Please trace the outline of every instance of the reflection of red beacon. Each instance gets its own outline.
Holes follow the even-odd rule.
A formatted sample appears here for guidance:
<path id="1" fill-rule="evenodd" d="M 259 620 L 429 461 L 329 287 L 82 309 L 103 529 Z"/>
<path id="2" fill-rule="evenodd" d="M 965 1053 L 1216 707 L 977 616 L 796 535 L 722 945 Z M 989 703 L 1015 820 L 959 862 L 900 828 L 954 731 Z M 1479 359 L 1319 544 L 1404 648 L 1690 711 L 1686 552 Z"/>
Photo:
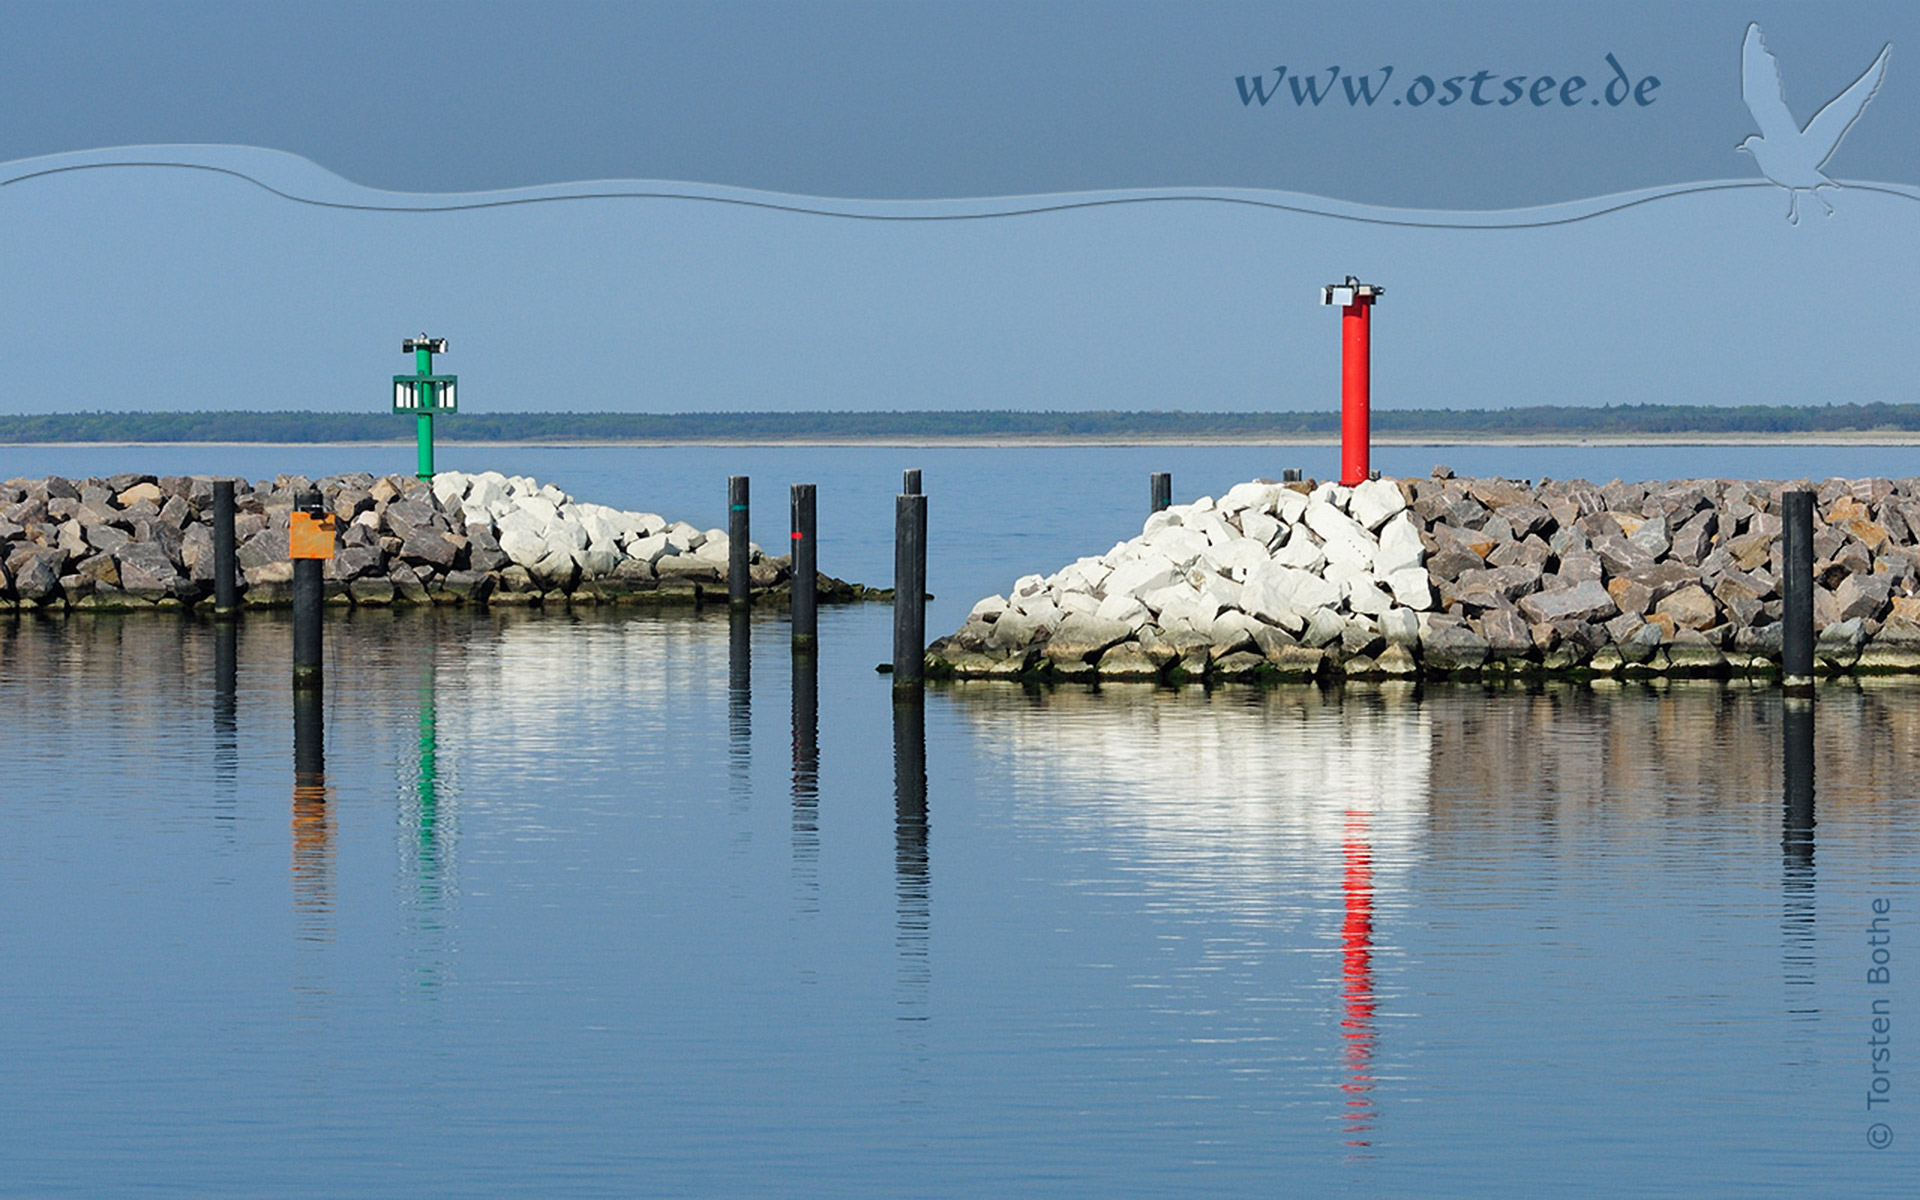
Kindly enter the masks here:
<path id="1" fill-rule="evenodd" d="M 1370 479 L 1370 309 L 1384 290 L 1381 286 L 1360 283 L 1350 274 L 1342 284 L 1325 285 L 1322 290 L 1322 304 L 1342 308 L 1342 433 L 1341 484 L 1351 486 Z"/>
<path id="2" fill-rule="evenodd" d="M 1368 1147 L 1373 1121 L 1371 1066 L 1375 1042 L 1375 999 L 1371 968 L 1373 890 L 1371 872 L 1371 854 L 1364 814 L 1350 811 L 1344 851 L 1345 869 L 1342 884 L 1345 912 L 1341 935 L 1342 954 L 1343 1010 L 1341 1029 L 1347 1078 L 1339 1085 L 1345 1098 L 1344 1128 L 1349 1146 Z"/>

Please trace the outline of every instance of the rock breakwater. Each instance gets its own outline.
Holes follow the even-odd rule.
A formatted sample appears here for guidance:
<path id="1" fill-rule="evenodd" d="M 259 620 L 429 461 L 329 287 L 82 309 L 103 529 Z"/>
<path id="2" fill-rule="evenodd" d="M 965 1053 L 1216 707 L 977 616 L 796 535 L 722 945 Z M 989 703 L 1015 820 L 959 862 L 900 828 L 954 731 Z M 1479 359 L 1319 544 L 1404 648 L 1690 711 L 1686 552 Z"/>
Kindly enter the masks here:
<path id="1" fill-rule="evenodd" d="M 1920 479 L 1831 479 L 1819 484 L 1704 479 L 1653 483 L 1461 479 L 1438 467 L 1430 480 L 1377 480 L 1351 487 L 1257 480 L 1150 516 L 1140 536 L 977 603 L 963 627 L 929 647 L 929 675 L 983 678 L 1207 680 L 1499 675 L 1764 675 L 1778 672 L 1781 649 L 1781 494 L 1797 487 L 1815 489 L 1815 618 L 1817 663 L 1827 672 L 1920 672 Z"/>
<path id="2" fill-rule="evenodd" d="M 292 475 L 252 484 L 236 480 L 236 540 L 244 604 L 259 607 L 291 602 L 288 530 L 296 493 L 315 487 L 337 522 L 336 551 L 324 569 L 329 603 L 358 605 L 696 602 L 725 596 L 730 548 L 725 531 L 579 501 L 550 484 L 491 473 L 440 473 L 430 483 L 403 476 L 344 475 L 315 480 Z M 214 580 L 212 477 L 121 474 L 102 478 L 14 479 L 0 485 L 0 608 L 95 610 L 182 608 L 211 603 Z M 786 588 L 791 559 L 766 556 L 756 545 L 750 554 L 753 590 L 761 594 Z M 820 576 L 821 601 L 860 599 L 868 589 Z"/>

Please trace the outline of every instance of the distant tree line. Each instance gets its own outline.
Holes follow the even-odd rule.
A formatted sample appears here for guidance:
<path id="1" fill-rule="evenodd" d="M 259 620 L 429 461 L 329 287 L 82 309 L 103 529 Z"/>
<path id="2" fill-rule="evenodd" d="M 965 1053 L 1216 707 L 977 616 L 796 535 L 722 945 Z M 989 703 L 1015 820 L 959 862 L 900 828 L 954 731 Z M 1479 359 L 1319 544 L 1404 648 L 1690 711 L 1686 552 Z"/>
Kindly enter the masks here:
<path id="1" fill-rule="evenodd" d="M 907 411 L 640 413 L 462 413 L 437 423 L 436 438 L 444 442 L 545 442 L 874 439 L 926 437 L 1093 438 L 1262 438 L 1337 434 L 1340 414 L 1330 409 L 1304 412 L 1075 411 L 1051 412 L 977 410 Z M 1600 407 L 1534 406 L 1499 409 L 1376 410 L 1372 415 L 1375 432 L 1408 435 L 1594 436 L 1648 434 L 1783 434 L 1920 431 L 1920 403 L 1801 406 L 1616 405 Z M 185 412 L 93 412 L 0 415 L 0 442 L 233 442 L 284 443 L 410 441 L 414 427 L 385 413 L 189 411 Z"/>

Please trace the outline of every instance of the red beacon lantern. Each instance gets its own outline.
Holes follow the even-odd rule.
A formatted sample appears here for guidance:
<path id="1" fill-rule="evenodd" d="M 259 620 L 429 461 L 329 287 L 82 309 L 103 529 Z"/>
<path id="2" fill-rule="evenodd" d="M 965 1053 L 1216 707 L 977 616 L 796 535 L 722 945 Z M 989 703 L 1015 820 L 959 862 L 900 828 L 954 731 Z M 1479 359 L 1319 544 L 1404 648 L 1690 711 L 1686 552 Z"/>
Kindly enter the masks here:
<path id="1" fill-rule="evenodd" d="M 1370 310 L 1384 290 L 1383 286 L 1362 283 L 1350 274 L 1343 283 L 1323 286 L 1322 304 L 1342 308 L 1342 449 L 1340 482 L 1347 487 L 1370 479 Z"/>

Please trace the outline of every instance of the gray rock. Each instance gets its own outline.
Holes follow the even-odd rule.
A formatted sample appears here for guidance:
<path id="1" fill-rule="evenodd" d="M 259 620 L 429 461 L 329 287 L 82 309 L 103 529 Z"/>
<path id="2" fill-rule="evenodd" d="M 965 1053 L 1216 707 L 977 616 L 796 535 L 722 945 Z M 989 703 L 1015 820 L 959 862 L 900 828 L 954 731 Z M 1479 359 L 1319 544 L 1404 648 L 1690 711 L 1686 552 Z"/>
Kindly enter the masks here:
<path id="1" fill-rule="evenodd" d="M 1385 648 L 1385 640 L 1377 626 L 1371 621 L 1359 619 L 1350 619 L 1346 623 L 1339 640 L 1343 651 L 1347 656 L 1364 655 L 1371 656 Z"/>
<path id="2" fill-rule="evenodd" d="M 416 565 L 429 565 L 442 571 L 452 568 L 464 541 L 449 533 L 425 525 L 409 526 L 401 541 L 401 557 Z"/>
<path id="3" fill-rule="evenodd" d="M 1520 610 L 1530 622 L 1557 622 L 1571 620 L 1583 622 L 1603 620 L 1616 614 L 1618 610 L 1612 599 L 1597 580 L 1581 580 L 1571 588 L 1530 595 L 1520 601 Z"/>
<path id="4" fill-rule="evenodd" d="M 348 585 L 348 594 L 355 605 L 383 606 L 392 604 L 397 591 L 390 579 L 376 575 L 353 579 Z"/>
<path id="5" fill-rule="evenodd" d="M 159 547 L 151 543 L 133 542 L 114 553 L 118 564 L 121 589 L 134 596 L 152 598 L 168 593 L 178 576 L 173 564 Z"/>
<path id="6" fill-rule="evenodd" d="M 328 561 L 327 577 L 349 581 L 384 574 L 386 563 L 385 553 L 377 546 L 347 546 L 337 549 L 334 558 Z"/>
<path id="7" fill-rule="evenodd" d="M 1497 515 L 1507 521 L 1517 539 L 1522 539 L 1547 531 L 1552 524 L 1552 520 L 1547 509 L 1533 499 L 1502 506 L 1495 510 Z"/>
<path id="8" fill-rule="evenodd" d="M 1866 639 L 1864 620 L 1856 618 L 1829 624 L 1823 628 L 1816 639 L 1815 652 L 1816 657 L 1834 667 L 1844 668 L 1853 665 Z"/>
<path id="9" fill-rule="evenodd" d="M 264 528 L 240 544 L 237 549 L 238 563 L 243 570 L 252 570 L 275 563 L 289 560 L 289 542 L 287 528 L 282 526 Z M 238 521 L 236 521 L 236 536 L 238 533 Z"/>
<path id="10" fill-rule="evenodd" d="M 1069 614 L 1060 623 L 1046 642 L 1046 654 L 1057 664 L 1063 662 L 1092 662 L 1109 647 L 1132 638 L 1133 629 L 1123 622 L 1103 620 L 1097 617 L 1079 614 Z"/>
<path id="11" fill-rule="evenodd" d="M 484 603 L 493 590 L 495 577 L 488 572 L 467 569 L 448 572 L 443 581 L 441 590 L 443 595 L 456 602 L 465 603 Z"/>
<path id="12" fill-rule="evenodd" d="M 1666 648 L 1670 672 L 1682 675 L 1703 675 L 1724 673 L 1728 667 L 1727 661 L 1719 649 L 1700 631 L 1684 629 L 1678 632 Z"/>
<path id="13" fill-rule="evenodd" d="M 1100 657 L 1097 664 L 1097 673 L 1102 680 L 1127 680 L 1144 681 L 1157 679 L 1162 667 L 1153 657 L 1149 656 L 1137 642 L 1127 641 L 1110 647 Z"/>
<path id="14" fill-rule="evenodd" d="M 7 570 L 12 579 L 15 593 L 20 600 L 37 604 L 47 601 L 57 593 L 60 577 L 66 561 L 65 553 L 56 549 L 42 549 L 30 548 L 15 551 L 8 559 Z"/>
<path id="15" fill-rule="evenodd" d="M 425 580 L 415 568 L 405 563 L 392 563 L 389 572 L 389 578 L 397 594 L 397 599 L 414 604 L 431 603 L 431 594 Z"/>
<path id="16" fill-rule="evenodd" d="M 1707 553 L 1718 525 L 1715 513 L 1710 510 L 1689 520 L 1674 532 L 1669 552 L 1674 561 L 1696 566 Z"/>
<path id="17" fill-rule="evenodd" d="M 1626 539 L 1656 560 L 1667 554 L 1671 546 L 1671 537 L 1668 523 L 1664 516 L 1657 516 L 1648 519 Z"/>
<path id="18" fill-rule="evenodd" d="M 1414 612 L 1404 608 L 1394 608 L 1380 617 L 1381 632 L 1389 646 L 1417 646 L 1419 642 L 1419 620 Z"/>
<path id="19" fill-rule="evenodd" d="M 528 569 L 535 580 L 548 590 L 567 590 L 573 587 L 579 576 L 579 565 L 573 553 L 556 548 Z M 396 577 L 396 584 L 400 586 L 400 580 Z"/>
<path id="20" fill-rule="evenodd" d="M 1435 621 L 1423 637 L 1421 644 L 1421 658 L 1427 669 L 1444 672 L 1478 669 L 1485 661 L 1490 651 L 1487 640 L 1464 625 Z"/>
<path id="21" fill-rule="evenodd" d="M 1886 609 L 1889 602 L 1892 581 L 1886 574 L 1851 574 L 1834 589 L 1834 597 L 1837 607 L 1837 620 L 1844 621 L 1860 618 L 1876 620 Z"/>
<path id="22" fill-rule="evenodd" d="M 1504 659 L 1528 657 L 1534 650 L 1533 640 L 1527 623 L 1516 610 L 1506 609 L 1486 612 L 1480 619 L 1480 631 L 1488 643 L 1490 657 Z"/>
<path id="23" fill-rule="evenodd" d="M 1456 541 L 1444 538 L 1438 540 L 1434 546 L 1429 548 L 1425 565 L 1431 577 L 1437 582 L 1449 582 L 1458 578 L 1463 572 L 1485 568 L 1485 562 L 1478 554 Z"/>
<path id="24" fill-rule="evenodd" d="M 1634 664 L 1643 664 L 1649 662 L 1662 645 L 1663 633 L 1658 625 L 1642 621 L 1633 631 L 1624 638 L 1615 639 L 1623 661 Z"/>
<path id="25" fill-rule="evenodd" d="M 1603 534 L 1592 539 L 1592 548 L 1609 574 L 1632 576 L 1649 571 L 1655 565 L 1655 558 L 1642 547 L 1622 536 Z"/>
<path id="26" fill-rule="evenodd" d="M 1314 609 L 1309 615 L 1299 640 L 1307 647 L 1316 648 L 1327 646 L 1340 638 L 1345 632 L 1346 620 L 1331 609 Z"/>

